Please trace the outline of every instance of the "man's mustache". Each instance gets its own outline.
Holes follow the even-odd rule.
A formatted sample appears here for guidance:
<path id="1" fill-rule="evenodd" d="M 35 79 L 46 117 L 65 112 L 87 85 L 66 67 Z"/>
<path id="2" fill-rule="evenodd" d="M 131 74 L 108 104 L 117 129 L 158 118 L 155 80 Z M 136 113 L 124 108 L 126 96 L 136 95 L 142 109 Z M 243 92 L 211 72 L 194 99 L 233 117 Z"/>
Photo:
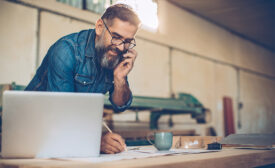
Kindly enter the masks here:
<path id="1" fill-rule="evenodd" d="M 127 50 L 124 50 L 122 51 L 117 48 L 112 48 L 114 47 L 110 46 L 108 48 L 107 46 L 107 51 L 109 51 L 109 50 L 115 53 L 116 53 L 119 58 L 120 61 L 122 61 L 123 57 L 124 54 L 127 53 Z"/>
<path id="2" fill-rule="evenodd" d="M 107 51 L 109 51 L 109 50 L 117 54 L 117 55 L 121 55 L 126 53 L 127 51 L 128 50 L 124 50 L 122 51 L 117 48 L 112 48 L 114 47 L 111 46 L 107 47 Z"/>

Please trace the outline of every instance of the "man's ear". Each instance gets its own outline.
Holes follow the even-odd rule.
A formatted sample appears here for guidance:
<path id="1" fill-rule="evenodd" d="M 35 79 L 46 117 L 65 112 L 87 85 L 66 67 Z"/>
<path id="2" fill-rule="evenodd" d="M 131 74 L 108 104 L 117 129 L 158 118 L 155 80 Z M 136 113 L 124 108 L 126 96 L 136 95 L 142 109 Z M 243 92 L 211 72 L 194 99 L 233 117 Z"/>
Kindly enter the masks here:
<path id="1" fill-rule="evenodd" d="M 103 23 L 102 19 L 98 19 L 96 23 L 95 28 L 96 35 L 100 36 L 102 34 L 104 26 Z"/>

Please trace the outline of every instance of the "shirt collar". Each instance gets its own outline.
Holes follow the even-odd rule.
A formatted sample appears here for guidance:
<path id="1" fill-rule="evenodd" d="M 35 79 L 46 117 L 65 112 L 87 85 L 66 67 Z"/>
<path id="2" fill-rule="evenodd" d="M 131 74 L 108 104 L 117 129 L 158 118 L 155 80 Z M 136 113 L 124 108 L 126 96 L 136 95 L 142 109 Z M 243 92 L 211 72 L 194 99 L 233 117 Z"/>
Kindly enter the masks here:
<path id="1" fill-rule="evenodd" d="M 88 57 L 94 57 L 96 56 L 95 43 L 95 38 L 96 36 L 95 29 L 92 29 L 89 31 L 87 43 L 85 50 L 85 56 Z"/>

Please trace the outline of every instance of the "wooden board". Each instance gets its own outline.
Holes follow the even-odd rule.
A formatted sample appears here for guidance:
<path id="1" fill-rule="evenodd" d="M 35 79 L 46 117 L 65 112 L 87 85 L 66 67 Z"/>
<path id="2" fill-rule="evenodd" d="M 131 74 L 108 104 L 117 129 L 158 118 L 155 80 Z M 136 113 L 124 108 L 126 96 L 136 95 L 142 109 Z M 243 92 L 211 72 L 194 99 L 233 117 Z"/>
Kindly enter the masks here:
<path id="1" fill-rule="evenodd" d="M 252 150 L 230 149 L 224 149 L 220 152 L 210 153 L 194 154 L 184 155 L 168 156 L 140 159 L 125 160 L 109 162 L 101 163 L 93 163 L 74 161 L 51 160 L 43 159 L 0 159 L 0 168 L 56 168 L 86 168 L 90 167 L 97 168 L 109 167 L 116 168 L 161 168 L 172 167 L 176 168 L 180 167 L 184 168 L 187 167 L 198 168 L 202 167 L 207 168 L 217 167 L 221 168 L 230 167 L 238 168 L 249 167 L 253 167 L 271 164 L 275 164 L 275 150 Z"/>

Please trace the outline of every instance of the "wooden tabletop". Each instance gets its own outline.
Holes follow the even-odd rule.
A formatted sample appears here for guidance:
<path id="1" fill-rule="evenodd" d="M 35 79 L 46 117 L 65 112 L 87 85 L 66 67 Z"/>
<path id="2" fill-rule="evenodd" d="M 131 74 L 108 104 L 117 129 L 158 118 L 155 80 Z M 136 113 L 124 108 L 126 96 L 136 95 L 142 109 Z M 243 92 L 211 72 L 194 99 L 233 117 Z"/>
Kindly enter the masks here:
<path id="1" fill-rule="evenodd" d="M 208 153 L 192 154 L 182 155 L 164 156 L 140 159 L 136 159 L 115 161 L 110 162 L 98 163 L 93 163 L 77 161 L 69 161 L 49 159 L 0 159 L 0 167 L 7 168 L 59 168 L 86 168 L 90 167 L 97 168 L 109 167 L 114 168 L 153 168 L 176 167 L 174 168 L 183 167 L 187 167 L 198 168 L 202 167 L 207 168 L 217 167 L 222 168 L 227 167 L 232 168 L 241 167 L 239 168 L 248 167 L 253 167 L 272 164 L 275 164 L 275 150 L 262 150 L 240 149 L 224 149 L 219 152 Z"/>

